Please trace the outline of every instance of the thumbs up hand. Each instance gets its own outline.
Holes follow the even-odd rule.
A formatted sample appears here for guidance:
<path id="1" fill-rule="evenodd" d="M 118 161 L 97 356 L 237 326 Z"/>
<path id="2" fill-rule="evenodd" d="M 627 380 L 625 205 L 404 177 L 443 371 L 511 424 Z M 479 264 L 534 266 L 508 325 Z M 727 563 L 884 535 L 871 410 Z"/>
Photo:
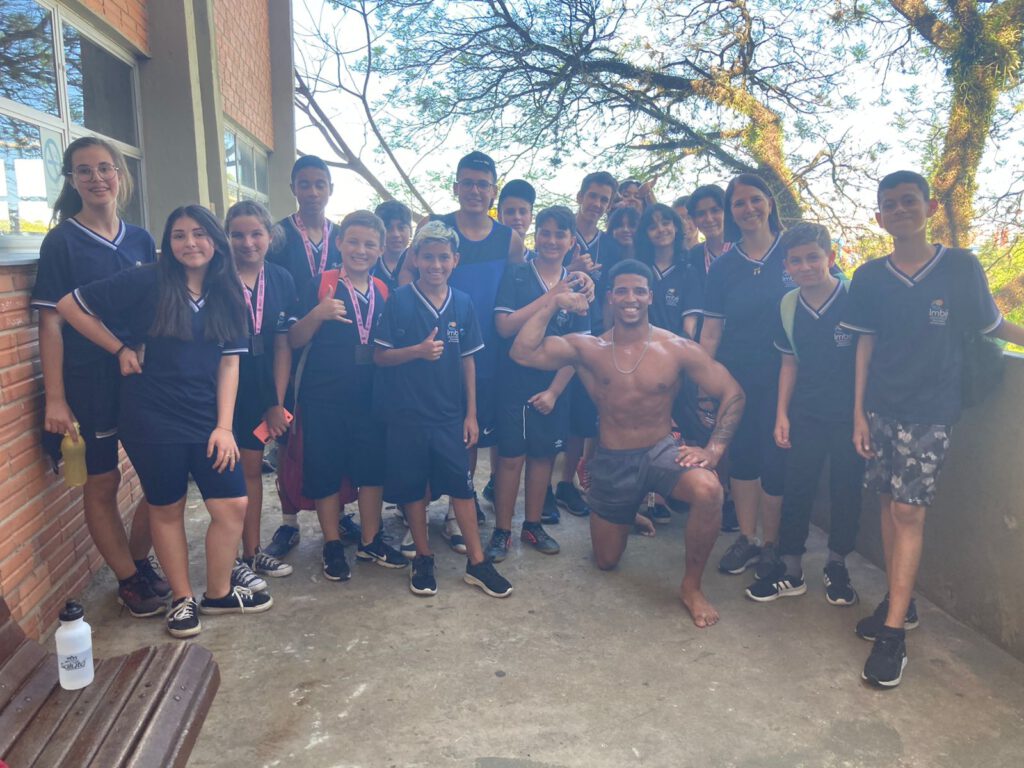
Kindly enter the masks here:
<path id="1" fill-rule="evenodd" d="M 419 348 L 419 357 L 429 361 L 436 361 L 442 356 L 444 349 L 444 342 L 436 339 L 438 330 L 435 326 L 427 337 L 416 346 Z"/>

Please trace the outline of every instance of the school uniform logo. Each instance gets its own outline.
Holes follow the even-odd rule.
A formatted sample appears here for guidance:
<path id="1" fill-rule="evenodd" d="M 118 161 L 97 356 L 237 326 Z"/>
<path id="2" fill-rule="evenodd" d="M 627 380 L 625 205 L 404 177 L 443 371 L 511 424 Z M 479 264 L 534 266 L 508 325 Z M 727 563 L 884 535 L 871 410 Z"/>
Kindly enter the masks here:
<path id="1" fill-rule="evenodd" d="M 450 321 L 447 327 L 446 335 L 447 343 L 457 344 L 460 340 L 460 332 L 456 321 Z"/>
<path id="2" fill-rule="evenodd" d="M 795 283 L 787 270 L 782 273 L 782 280 L 783 284 L 787 289 L 791 289 L 796 287 Z"/>
<path id="3" fill-rule="evenodd" d="M 569 325 L 570 319 L 569 314 L 565 309 L 559 310 L 554 319 L 556 328 L 563 331 Z"/>
<path id="4" fill-rule="evenodd" d="M 936 326 L 947 326 L 949 311 L 946 307 L 943 299 L 937 299 L 931 302 L 929 309 L 929 324 Z"/>
<path id="5" fill-rule="evenodd" d="M 844 348 L 852 345 L 853 335 L 837 324 L 834 328 L 834 343 L 837 348 Z"/>
<path id="6" fill-rule="evenodd" d="M 674 288 L 670 288 L 666 291 L 665 298 L 665 306 L 674 308 L 679 306 L 680 298 L 676 289 Z"/>

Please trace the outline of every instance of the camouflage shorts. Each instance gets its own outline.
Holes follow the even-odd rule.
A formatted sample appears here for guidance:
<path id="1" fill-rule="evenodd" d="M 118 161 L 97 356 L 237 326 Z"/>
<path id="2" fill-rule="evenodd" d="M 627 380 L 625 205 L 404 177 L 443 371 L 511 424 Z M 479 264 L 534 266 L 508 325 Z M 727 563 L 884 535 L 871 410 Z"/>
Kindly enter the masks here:
<path id="1" fill-rule="evenodd" d="M 934 499 L 937 481 L 948 451 L 951 428 L 945 425 L 908 423 L 870 412 L 868 416 L 871 446 L 876 456 L 865 463 L 864 488 L 876 493 L 891 495 L 894 501 L 917 506 L 930 506 Z"/>

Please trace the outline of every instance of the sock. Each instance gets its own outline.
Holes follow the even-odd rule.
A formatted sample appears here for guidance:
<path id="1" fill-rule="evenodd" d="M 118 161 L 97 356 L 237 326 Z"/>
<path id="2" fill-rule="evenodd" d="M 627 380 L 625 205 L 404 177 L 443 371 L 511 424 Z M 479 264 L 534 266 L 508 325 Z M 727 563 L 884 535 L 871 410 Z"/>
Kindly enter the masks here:
<path id="1" fill-rule="evenodd" d="M 527 530 L 536 530 L 541 528 L 542 524 L 539 522 L 524 521 L 523 528 Z"/>
<path id="2" fill-rule="evenodd" d="M 300 527 L 299 526 L 297 516 L 297 514 L 293 513 L 282 513 L 282 524 L 296 528 Z"/>
<path id="3" fill-rule="evenodd" d="M 801 556 L 797 555 L 783 555 L 781 559 L 785 565 L 785 573 L 787 576 L 802 577 L 802 569 Z"/>
<path id="4" fill-rule="evenodd" d="M 845 555 L 841 555 L 829 549 L 827 562 L 837 562 L 845 567 Z"/>
<path id="5" fill-rule="evenodd" d="M 905 639 L 906 631 L 904 628 L 893 628 L 883 624 L 882 630 L 878 633 L 878 637 L 886 636 L 892 638 Z"/>
<path id="6" fill-rule="evenodd" d="M 138 571 L 125 579 L 118 579 L 119 585 L 126 585 L 132 583 L 141 576 L 140 575 Z"/>
<path id="7" fill-rule="evenodd" d="M 137 569 L 144 567 L 149 563 L 148 558 L 144 558 L 142 559 L 134 559 L 133 561 Z"/>

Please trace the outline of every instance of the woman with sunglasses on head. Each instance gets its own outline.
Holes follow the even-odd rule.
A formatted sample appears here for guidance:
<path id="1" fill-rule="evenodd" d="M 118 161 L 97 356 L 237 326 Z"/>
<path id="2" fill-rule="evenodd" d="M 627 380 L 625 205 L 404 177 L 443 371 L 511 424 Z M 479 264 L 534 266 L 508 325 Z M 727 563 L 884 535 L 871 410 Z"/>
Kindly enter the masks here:
<path id="1" fill-rule="evenodd" d="M 167 629 L 173 637 L 186 638 L 200 633 L 199 611 L 209 614 L 261 612 L 273 606 L 270 594 L 231 584 L 246 510 L 246 488 L 233 431 L 233 416 L 239 376 L 239 355 L 247 353 L 246 303 L 224 231 L 209 211 L 196 204 L 176 209 L 167 220 L 161 243 L 162 256 L 156 265 L 124 272 L 78 289 L 58 302 L 57 311 L 84 336 L 116 357 L 123 377 L 119 428 L 122 441 L 136 469 L 149 504 L 154 546 L 171 585 L 173 602 L 167 616 Z M 206 537 L 207 590 L 198 604 L 189 580 L 188 545 L 184 528 L 184 508 L 190 474 L 200 490 L 211 518 Z M 126 342 L 110 332 L 110 325 L 127 327 Z"/>
<path id="2" fill-rule="evenodd" d="M 150 560 L 149 508 L 144 500 L 137 505 L 128 536 L 118 507 L 117 494 L 121 478 L 118 466 L 118 400 L 121 382 L 117 359 L 64 323 L 56 309 L 58 301 L 77 287 L 157 260 L 154 241 L 146 231 L 122 221 L 118 212 L 131 197 L 132 181 L 122 154 L 114 145 L 95 137 L 83 137 L 71 143 L 63 155 L 64 184 L 53 211 L 58 223 L 43 240 L 31 306 L 39 311 L 39 342 L 45 393 L 44 446 L 56 457 L 63 434 L 85 442 L 87 479 L 82 493 L 86 525 L 99 552 L 118 579 L 118 598 L 133 617 L 160 615 L 171 589 Z M 115 324 L 112 331 L 120 336 L 125 330 Z"/>

